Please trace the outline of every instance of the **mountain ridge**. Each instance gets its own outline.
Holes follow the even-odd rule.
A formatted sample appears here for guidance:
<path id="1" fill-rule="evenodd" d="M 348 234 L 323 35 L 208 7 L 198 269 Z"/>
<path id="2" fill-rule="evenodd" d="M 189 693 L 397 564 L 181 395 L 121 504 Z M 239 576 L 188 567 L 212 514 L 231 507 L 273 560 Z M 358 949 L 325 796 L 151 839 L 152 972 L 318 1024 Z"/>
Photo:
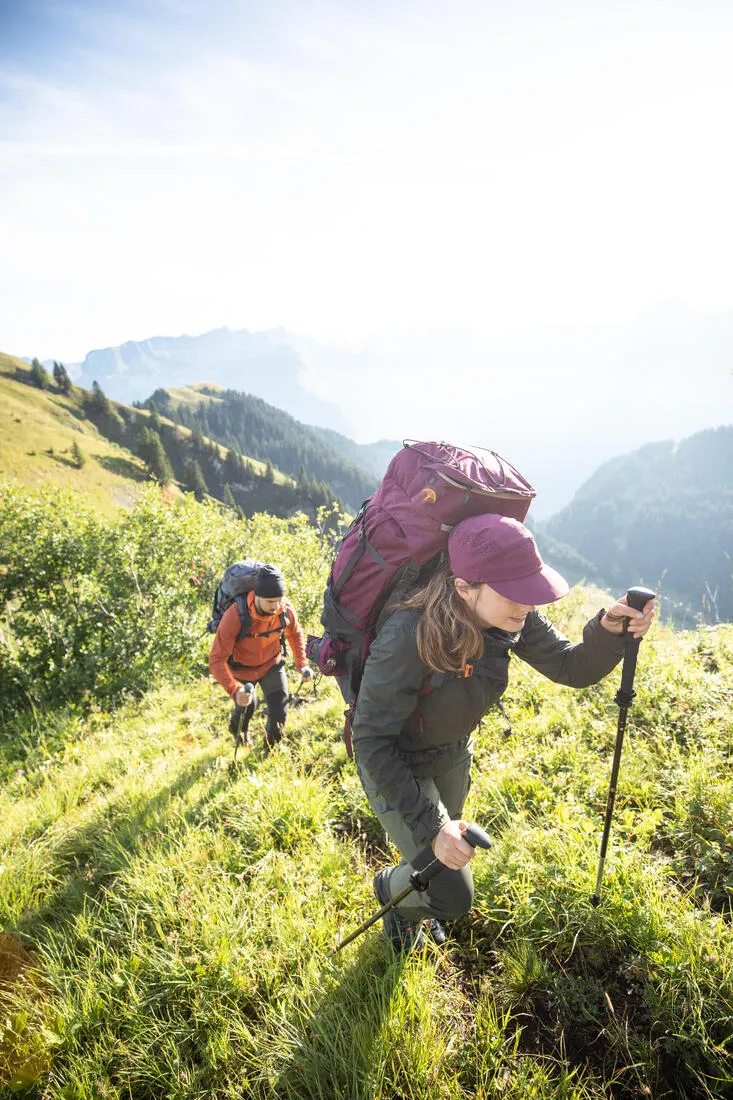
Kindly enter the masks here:
<path id="1" fill-rule="evenodd" d="M 155 388 L 170 388 L 207 379 L 228 388 L 251 393 L 305 423 L 364 444 L 376 439 L 445 438 L 488 447 L 506 455 L 538 489 L 536 515 L 547 518 L 569 503 L 578 487 L 601 463 L 644 443 L 685 436 L 733 421 L 733 311 L 707 313 L 676 301 L 665 301 L 627 321 L 603 324 L 543 326 L 489 339 L 458 325 L 431 329 L 393 330 L 349 346 L 330 345 L 280 327 L 257 332 L 220 327 L 200 336 L 155 337 L 89 353 L 82 364 L 68 369 L 88 387 L 95 378 L 114 399 L 145 400 Z"/>

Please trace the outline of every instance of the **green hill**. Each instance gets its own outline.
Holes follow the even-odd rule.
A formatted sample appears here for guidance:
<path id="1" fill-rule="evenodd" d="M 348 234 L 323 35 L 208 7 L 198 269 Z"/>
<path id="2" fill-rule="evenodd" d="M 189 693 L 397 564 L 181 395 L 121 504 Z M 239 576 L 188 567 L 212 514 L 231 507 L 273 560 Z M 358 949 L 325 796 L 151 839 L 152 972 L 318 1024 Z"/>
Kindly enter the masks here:
<path id="1" fill-rule="evenodd" d="M 75 489 L 108 515 L 121 506 L 129 507 L 151 476 L 167 485 L 169 492 L 195 491 L 199 498 L 206 494 L 247 516 L 263 511 L 283 517 L 302 510 L 314 519 L 319 506 L 333 503 L 331 490 L 305 475 L 299 483 L 270 464 L 227 448 L 161 416 L 109 400 L 98 386 L 91 391 L 73 386 L 64 394 L 47 374 L 45 389 L 34 382 L 32 367 L 15 358 L 0 354 L 0 394 L 2 401 L 0 444 L 0 472 L 9 481 L 27 485 L 69 487 Z"/>
<path id="2" fill-rule="evenodd" d="M 313 491 L 313 483 L 318 483 L 354 511 L 377 487 L 378 479 L 341 448 L 334 447 L 322 431 L 301 423 L 288 414 L 256 397 L 210 384 L 203 384 L 175 389 L 157 389 L 145 404 L 155 406 L 162 415 L 230 448 L 234 448 L 276 467 Z"/>
<path id="3" fill-rule="evenodd" d="M 137 497 L 141 486 L 148 478 L 141 460 L 127 449 L 105 437 L 85 414 L 76 388 L 67 396 L 55 390 L 40 390 L 30 383 L 31 369 L 18 359 L 0 353 L 0 475 L 9 481 L 34 487 L 47 486 L 71 488 L 79 492 L 104 514 L 111 514 L 120 506 L 129 507 Z M 75 460 L 73 451 L 75 442 L 86 460 L 80 468 Z"/>
<path id="4" fill-rule="evenodd" d="M 570 505 L 540 526 L 540 531 L 566 544 L 594 566 L 606 585 L 626 587 L 630 579 L 660 589 L 667 609 L 679 620 L 711 622 L 733 619 L 733 427 L 727 426 L 699 432 L 676 444 L 672 441 L 648 444 L 602 465 L 579 489 Z"/>
<path id="5" fill-rule="evenodd" d="M 234 762 L 226 729 L 229 701 L 206 673 L 209 585 L 241 537 L 280 564 L 306 628 L 315 624 L 329 555 L 316 530 L 304 518 L 239 520 L 190 494 L 175 501 L 151 485 L 133 508 L 107 520 L 72 494 L 8 490 L 0 499 L 0 693 L 0 1095 L 39 1100 L 207 1100 L 211 1098 L 485 1100 L 725 1100 L 733 1095 L 730 1052 L 733 1011 L 733 793 L 730 700 L 733 689 L 733 626 L 681 633 L 657 624 L 641 646 L 600 906 L 591 906 L 616 728 L 618 670 L 593 687 L 572 692 L 514 660 L 505 704 L 514 732 L 493 712 L 476 732 L 476 761 L 466 815 L 490 831 L 494 844 L 474 859 L 475 899 L 470 914 L 449 926 L 449 942 L 397 959 L 374 927 L 339 953 L 338 943 L 376 910 L 371 876 L 394 859 L 342 742 L 343 700 L 327 680 L 297 696 L 283 742 L 265 756 L 262 713 L 251 723 L 254 745 Z M 598 602 L 579 589 L 551 609 L 560 626 L 574 639 Z"/>

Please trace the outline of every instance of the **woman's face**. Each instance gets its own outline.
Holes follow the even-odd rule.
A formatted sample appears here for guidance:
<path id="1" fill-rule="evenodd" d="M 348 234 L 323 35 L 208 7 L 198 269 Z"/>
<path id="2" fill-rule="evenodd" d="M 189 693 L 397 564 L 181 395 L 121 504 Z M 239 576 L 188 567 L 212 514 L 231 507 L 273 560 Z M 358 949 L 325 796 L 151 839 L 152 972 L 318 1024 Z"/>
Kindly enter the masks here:
<path id="1" fill-rule="evenodd" d="M 522 630 L 528 614 L 536 609 L 536 605 L 520 604 L 501 595 L 485 583 L 478 586 L 469 584 L 457 577 L 455 583 L 458 594 L 465 602 L 482 628 L 494 627 L 512 633 L 516 633 Z"/>

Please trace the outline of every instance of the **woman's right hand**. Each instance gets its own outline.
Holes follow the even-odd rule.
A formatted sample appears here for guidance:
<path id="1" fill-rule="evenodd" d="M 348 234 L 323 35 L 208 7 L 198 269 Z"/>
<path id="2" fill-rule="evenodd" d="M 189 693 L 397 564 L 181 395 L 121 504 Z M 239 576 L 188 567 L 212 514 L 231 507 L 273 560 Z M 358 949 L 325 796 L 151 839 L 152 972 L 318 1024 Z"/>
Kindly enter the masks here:
<path id="1" fill-rule="evenodd" d="M 450 820 L 443 826 L 432 842 L 432 847 L 435 855 L 445 867 L 455 870 L 460 870 L 475 856 L 475 848 L 462 838 L 467 826 L 466 822 Z"/>
<path id="2" fill-rule="evenodd" d="M 242 687 L 240 687 L 235 694 L 234 700 L 236 705 L 243 708 L 248 706 L 252 700 L 252 693 L 247 691 Z"/>

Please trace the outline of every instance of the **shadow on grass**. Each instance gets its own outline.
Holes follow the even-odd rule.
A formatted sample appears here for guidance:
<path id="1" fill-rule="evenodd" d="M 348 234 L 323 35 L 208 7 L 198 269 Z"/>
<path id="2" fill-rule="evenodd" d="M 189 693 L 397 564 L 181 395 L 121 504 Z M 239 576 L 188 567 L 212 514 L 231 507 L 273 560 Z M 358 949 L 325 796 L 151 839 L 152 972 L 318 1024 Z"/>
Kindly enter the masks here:
<path id="1" fill-rule="evenodd" d="M 44 455 L 60 465 L 68 468 L 77 469 L 78 465 L 77 461 L 72 457 L 67 457 L 66 455 L 55 452 L 45 451 Z"/>
<path id="2" fill-rule="evenodd" d="M 384 1021 L 389 1017 L 394 991 L 400 983 L 405 961 L 404 956 L 396 956 L 382 938 L 371 933 L 357 946 L 345 949 L 354 951 L 355 958 L 345 960 L 335 957 L 326 961 L 326 975 L 329 962 L 340 969 L 336 984 L 332 983 L 315 997 L 302 1017 L 298 1042 L 294 1047 L 286 1069 L 280 1073 L 267 1095 L 280 1100 L 322 1100 L 326 1097 L 360 1098 L 393 1095 L 382 1091 L 383 1041 L 381 1034 Z"/>
<path id="3" fill-rule="evenodd" d="M 125 478 L 141 482 L 149 480 L 146 472 L 137 464 L 121 456 L 98 455 L 94 456 L 99 465 L 109 472 Z"/>
<path id="4" fill-rule="evenodd" d="M 68 924 L 83 910 L 88 899 L 94 900 L 104 887 L 109 888 L 111 878 L 126 867 L 142 849 L 151 832 L 161 835 L 159 819 L 166 806 L 193 786 L 211 768 L 211 760 L 204 758 L 178 773 L 170 782 L 159 788 L 143 800 L 138 796 L 132 805 L 123 794 L 101 807 L 99 813 L 85 824 L 62 835 L 51 847 L 56 887 L 52 895 L 42 907 L 24 911 L 12 931 L 33 944 L 41 943 L 47 930 Z M 206 800 L 213 798 L 221 788 L 229 785 L 232 779 L 223 773 L 206 791 Z M 198 804 L 187 808 L 180 818 L 184 823 L 195 819 L 199 811 Z M 174 829 L 169 835 L 171 848 L 176 843 L 177 835 Z"/>

